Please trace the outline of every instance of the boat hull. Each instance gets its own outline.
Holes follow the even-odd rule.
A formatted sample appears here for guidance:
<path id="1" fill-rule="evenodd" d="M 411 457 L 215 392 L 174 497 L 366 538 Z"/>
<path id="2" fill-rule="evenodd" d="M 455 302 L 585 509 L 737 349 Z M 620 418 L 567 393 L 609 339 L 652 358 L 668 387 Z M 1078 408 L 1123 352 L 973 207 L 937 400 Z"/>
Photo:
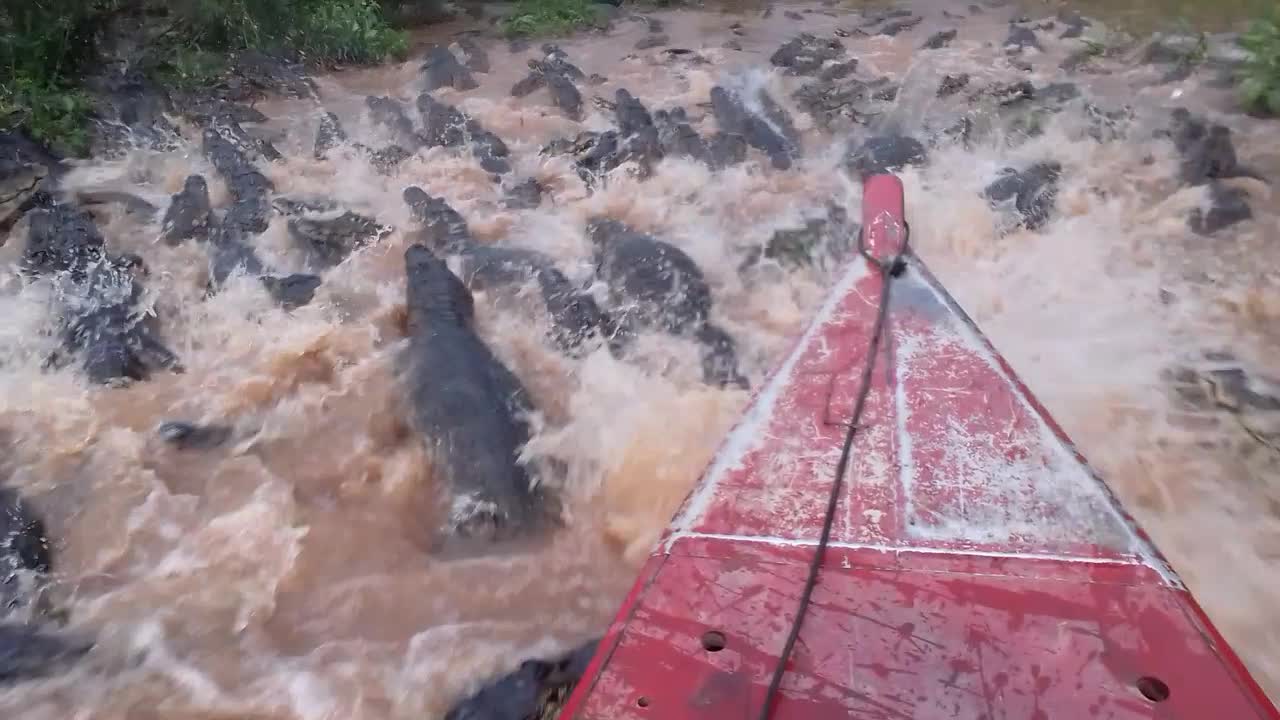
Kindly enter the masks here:
<path id="1" fill-rule="evenodd" d="M 887 333 L 876 354 L 867 400 L 818 580 L 769 716 L 777 720 L 870 719 L 1280 718 L 1276 711 L 1168 565 L 1042 407 L 921 262 L 913 256 L 890 290 Z M 864 257 L 854 257 L 805 335 L 760 390 L 650 557 L 561 717 L 582 720 L 760 718 L 818 546 L 848 418 L 859 392 L 884 278 Z M 863 221 L 872 254 L 893 252 L 907 233 L 901 183 L 893 176 L 875 176 L 864 184 Z"/>

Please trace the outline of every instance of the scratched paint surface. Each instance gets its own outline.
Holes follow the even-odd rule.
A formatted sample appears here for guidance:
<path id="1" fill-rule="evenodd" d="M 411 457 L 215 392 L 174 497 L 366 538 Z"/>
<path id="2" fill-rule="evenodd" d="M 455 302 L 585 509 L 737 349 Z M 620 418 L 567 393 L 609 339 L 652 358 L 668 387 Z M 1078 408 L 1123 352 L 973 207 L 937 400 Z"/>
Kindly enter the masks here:
<path id="1" fill-rule="evenodd" d="M 774 713 L 774 720 L 844 718 L 863 720 L 1004 720 L 1267 717 L 1238 688 L 1180 604 L 1181 591 L 1158 583 L 1136 582 L 1144 571 L 1139 565 L 1067 564 L 1014 558 L 1007 574 L 973 575 L 924 569 L 878 568 L 848 561 L 836 550 L 830 555 Z M 578 717 L 583 720 L 755 718 L 797 602 L 806 566 L 734 557 L 729 541 L 719 541 L 718 558 L 687 555 L 679 543 L 636 609 Z M 1151 703 L 1136 688 L 1138 677 L 1157 677 L 1172 689 L 1163 703 Z M 705 651 L 699 638 L 710 628 L 723 632 L 727 645 L 717 653 Z"/>
<path id="2" fill-rule="evenodd" d="M 1087 556 L 1140 557 L 1148 554 L 1104 490 L 1007 378 L 994 356 L 917 271 L 908 271 L 895 285 L 890 318 L 891 336 L 882 351 L 854 451 L 847 494 L 832 533 L 835 542 L 924 548 L 943 547 Z M 730 444 L 703 484 L 707 495 L 699 505 L 690 504 L 675 525 L 678 532 L 774 537 L 795 540 L 814 537 L 826 507 L 831 479 L 861 377 L 880 288 L 879 276 L 865 272 L 817 324 L 817 332 L 795 351 L 794 365 L 772 380 L 781 387 L 768 412 L 759 422 L 734 431 L 750 439 Z"/>
<path id="3" fill-rule="evenodd" d="M 917 262 L 894 283 L 889 331 L 872 383 L 822 572 L 772 716 L 776 720 L 875 720 L 1280 719 L 1173 574 L 986 341 Z M 856 396 L 881 288 L 879 275 L 857 258 L 789 357 L 770 379 L 671 524 L 562 717 L 579 720 L 756 718 L 791 623 L 821 528 L 847 419 Z M 864 187 L 864 227 L 902 216 L 901 184 L 881 175 Z M 711 630 L 725 635 L 724 649 L 709 652 L 700 639 Z M 1166 688 L 1167 696 L 1143 695 L 1142 688 Z M 867 243 L 874 250 L 884 238 L 872 232 Z"/>

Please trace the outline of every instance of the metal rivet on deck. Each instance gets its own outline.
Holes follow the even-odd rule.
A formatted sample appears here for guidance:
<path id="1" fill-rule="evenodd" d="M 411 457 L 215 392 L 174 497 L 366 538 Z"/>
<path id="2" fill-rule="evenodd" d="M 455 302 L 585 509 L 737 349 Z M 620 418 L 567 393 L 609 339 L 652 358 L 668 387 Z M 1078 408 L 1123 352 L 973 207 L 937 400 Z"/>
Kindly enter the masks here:
<path id="1" fill-rule="evenodd" d="M 718 652 L 722 650 L 726 647 L 726 638 L 724 634 L 715 630 L 704 633 L 701 639 L 702 647 L 709 652 Z"/>
<path id="2" fill-rule="evenodd" d="M 1158 703 L 1166 700 L 1170 697 L 1171 691 L 1167 684 L 1158 678 L 1149 676 L 1145 676 L 1138 679 L 1136 683 L 1137 688 L 1142 695 L 1150 701 Z"/>

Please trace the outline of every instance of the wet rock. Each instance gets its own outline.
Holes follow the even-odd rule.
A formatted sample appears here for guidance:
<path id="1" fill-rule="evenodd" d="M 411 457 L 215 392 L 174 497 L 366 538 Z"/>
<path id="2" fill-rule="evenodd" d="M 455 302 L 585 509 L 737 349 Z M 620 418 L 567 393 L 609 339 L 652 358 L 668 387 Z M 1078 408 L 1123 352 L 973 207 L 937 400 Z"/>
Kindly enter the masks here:
<path id="1" fill-rule="evenodd" d="M 254 195 L 238 198 L 222 217 L 222 229 L 237 231 L 249 235 L 255 235 L 266 231 L 269 225 L 272 210 L 268 194 L 264 192 Z"/>
<path id="2" fill-rule="evenodd" d="M 512 96 L 521 97 L 529 94 L 544 86 L 548 88 L 553 105 L 563 111 L 568 118 L 581 120 L 582 97 L 574 82 L 586 79 L 582 71 L 568 61 L 567 56 L 556 46 L 548 45 L 543 47 L 545 52 L 544 60 L 529 60 L 530 74 L 514 85 L 511 91 Z"/>
<path id="3" fill-rule="evenodd" d="M 798 148 L 800 143 L 800 136 L 788 112 L 762 88 L 757 93 L 757 99 L 764 116 L 774 128 L 777 128 L 789 144 L 792 149 Z"/>
<path id="4" fill-rule="evenodd" d="M 489 73 L 491 68 L 490 59 L 486 51 L 472 37 L 464 36 L 459 38 L 456 42 L 463 55 L 466 68 L 473 72 L 484 73 Z"/>
<path id="5" fill-rule="evenodd" d="M 1191 115 L 1189 111 L 1181 108 L 1173 110 L 1170 133 L 1176 148 L 1182 156 L 1181 179 L 1189 185 L 1198 185 L 1214 180 L 1236 177 L 1248 174 L 1239 164 L 1229 128 L 1218 124 L 1210 125 L 1202 119 Z"/>
<path id="6" fill-rule="evenodd" d="M 985 13 L 985 11 L 980 5 L 974 4 L 970 4 L 967 9 L 971 15 L 980 15 Z"/>
<path id="7" fill-rule="evenodd" d="M 598 641 L 592 641 L 569 654 L 552 660 L 530 660 L 523 662 L 516 671 L 492 681 L 450 710 L 444 720 L 526 720 L 530 718 L 553 717 L 554 708 L 566 701 L 577 683 L 583 675 L 595 652 Z"/>
<path id="8" fill-rule="evenodd" d="M 1033 100 L 1036 96 L 1035 86 L 1029 81 L 1024 80 L 1006 84 L 1002 83 L 993 85 L 980 93 L 991 97 L 999 106 L 1009 106 Z"/>
<path id="9" fill-rule="evenodd" d="M 539 71 L 533 71 L 512 86 L 510 93 L 511 97 L 524 97 L 545 86 L 546 82 L 544 74 Z"/>
<path id="10" fill-rule="evenodd" d="M 735 340 L 722 328 L 709 324 L 699 327 L 694 336 L 701 347 L 701 360 L 704 382 L 715 387 L 734 387 L 745 390 L 749 388 L 749 382 L 739 369 Z"/>
<path id="11" fill-rule="evenodd" d="M 1190 77 L 1194 71 L 1194 67 L 1188 63 L 1180 63 L 1172 68 L 1163 75 L 1159 81 L 1159 84 L 1167 84 L 1184 81 Z"/>
<path id="12" fill-rule="evenodd" d="M 28 240 L 23 260 L 24 269 L 35 275 L 62 275 L 59 295 L 62 300 L 60 340 L 61 348 L 50 361 L 54 365 L 61 365 L 66 358 L 77 357 L 89 381 L 97 384 L 144 380 L 156 369 L 180 370 L 176 356 L 161 343 L 157 318 L 138 309 L 144 290 L 134 274 L 138 264 L 131 258 L 112 258 L 106 251 L 105 242 L 87 213 L 61 204 L 31 212 Z"/>
<path id="13" fill-rule="evenodd" d="M 923 21 L 923 16 L 915 16 L 909 18 L 893 21 L 886 24 L 880 30 L 879 35 L 893 37 L 901 33 L 912 29 Z"/>
<path id="14" fill-rule="evenodd" d="M 40 592 L 52 567 L 52 555 L 48 536 L 43 521 L 31 506 L 14 489 L 0 486 L 0 617 L 0 685 L 46 677 L 67 666 L 85 654 L 93 643 L 63 632 L 46 619 L 41 603 Z M 23 614 L 31 614 L 32 620 L 18 618 Z"/>
<path id="15" fill-rule="evenodd" d="M 633 160 L 639 164 L 642 175 L 647 175 L 655 164 L 663 158 L 663 150 L 657 129 L 649 112 L 640 101 L 624 89 L 619 89 L 615 96 L 615 115 L 619 130 L 619 137 L 623 142 L 621 146 L 626 160 Z"/>
<path id="16" fill-rule="evenodd" d="M 23 270 L 35 276 L 45 276 L 66 272 L 75 280 L 84 280 L 93 266 L 104 263 L 107 259 L 105 241 L 88 214 L 61 204 L 55 204 L 48 208 L 42 208 L 31 213 L 27 242 L 22 261 Z"/>
<path id="17" fill-rule="evenodd" d="M 1191 59 L 1204 54 L 1207 50 L 1206 39 L 1198 34 L 1173 34 L 1155 33 L 1142 51 L 1141 56 L 1144 62 L 1160 64 L 1187 64 Z"/>
<path id="18" fill-rule="evenodd" d="M 269 294 L 283 309 L 291 311 L 309 304 L 314 298 L 315 293 L 321 285 L 321 278 L 315 275 L 300 273 L 296 273 L 285 276 L 263 275 L 260 280 Z"/>
<path id="19" fill-rule="evenodd" d="M 468 117 L 455 107 L 438 101 L 428 93 L 422 93 L 417 100 L 417 105 L 423 125 L 422 140 L 429 147 L 456 147 L 464 143 L 467 136 Z"/>
<path id="20" fill-rule="evenodd" d="M 1043 50 L 1034 30 L 1023 26 L 1016 25 L 1012 25 L 1003 46 L 1010 49 L 1023 50 L 1030 48 L 1039 51 Z"/>
<path id="21" fill-rule="evenodd" d="M 784 16 L 788 19 L 800 21 L 804 19 L 803 15 L 797 12 L 788 10 L 789 11 L 784 11 Z"/>
<path id="22" fill-rule="evenodd" d="M 478 84 L 468 69 L 460 63 L 454 55 L 446 48 L 437 46 L 429 50 L 421 67 L 424 74 L 425 88 L 428 92 L 447 87 L 461 91 L 465 91 L 477 88 Z"/>
<path id="23" fill-rule="evenodd" d="M 848 168 L 863 177 L 898 170 L 909 165 L 921 165 L 927 161 L 927 152 L 922 143 L 911 137 L 895 135 L 878 135 L 868 139 L 859 146 L 850 150 L 846 157 L 845 163 Z"/>
<path id="24" fill-rule="evenodd" d="M 984 196 L 995 206 L 1012 203 L 1020 215 L 1022 224 L 1029 229 L 1038 229 L 1048 221 L 1054 209 L 1057 193 L 1057 184 L 1062 172 L 1061 164 L 1054 162 L 1043 162 L 1034 165 L 1020 172 L 1010 168 L 1003 169 L 1002 176 L 984 189 Z"/>
<path id="25" fill-rule="evenodd" d="M 220 225 L 211 234 L 209 248 L 210 293 L 216 291 L 234 274 L 241 273 L 252 276 L 261 276 L 266 272 L 266 268 L 254 249 L 247 243 L 244 233 Z"/>
<path id="26" fill-rule="evenodd" d="M 872 98 L 876 100 L 887 102 L 891 102 L 895 100 L 899 91 L 899 87 L 895 84 L 889 82 L 887 78 L 883 78 L 874 86 L 872 86 Z"/>
<path id="27" fill-rule="evenodd" d="M 578 120 L 582 119 L 582 97 L 580 92 L 571 80 L 566 76 L 560 73 L 549 73 L 544 75 L 544 80 L 549 91 L 553 106 L 561 110 L 569 119 Z"/>
<path id="28" fill-rule="evenodd" d="M 922 46 L 923 49 L 941 49 L 946 47 L 956 38 L 958 33 L 956 29 L 947 29 L 949 30 L 940 31 L 930 36 Z"/>
<path id="29" fill-rule="evenodd" d="M 520 451 L 532 435 L 525 419 L 533 406 L 521 381 L 504 366 L 473 330 L 473 300 L 466 286 L 426 246 L 414 244 L 405 253 L 409 339 L 405 360 L 407 389 L 412 427 L 424 437 L 433 452 L 433 470 L 452 496 L 442 539 L 503 540 L 528 535 L 545 521 L 545 504 L 535 472 L 518 462 Z"/>
<path id="30" fill-rule="evenodd" d="M 1132 122 L 1134 115 L 1132 108 L 1127 106 L 1112 110 L 1107 110 L 1087 102 L 1084 105 L 1085 116 L 1088 123 L 1088 135 L 1097 142 L 1112 142 L 1124 138 L 1127 126 Z"/>
<path id="31" fill-rule="evenodd" d="M 157 207 L 145 199 L 132 193 L 108 190 L 86 191 L 75 192 L 76 201 L 83 207 L 106 206 L 116 206 L 122 208 L 127 215 L 139 216 L 145 221 L 150 221 L 158 211 Z"/>
<path id="32" fill-rule="evenodd" d="M 1057 18 L 1064 26 L 1064 30 L 1060 37 L 1064 39 L 1082 38 L 1085 29 L 1091 25 L 1091 22 L 1083 17 L 1077 12 L 1065 9 L 1058 13 Z"/>
<path id="33" fill-rule="evenodd" d="M 1251 219 L 1253 215 L 1246 192 L 1237 188 L 1233 188 L 1213 180 L 1209 185 L 1209 205 L 1207 209 L 1198 208 L 1194 209 L 1188 219 L 1188 227 L 1197 234 L 1206 236 L 1243 221 Z"/>
<path id="34" fill-rule="evenodd" d="M 165 116 L 174 110 L 168 93 L 139 70 L 132 69 L 122 72 L 109 71 L 96 74 L 85 81 L 93 97 L 94 113 L 97 121 L 92 127 L 91 148 L 96 154 L 114 156 L 135 145 L 158 150 L 169 150 L 176 147 L 179 136 L 178 130 Z"/>
<path id="35" fill-rule="evenodd" d="M 52 555 L 43 521 L 17 491 L 0 485 L 0 618 L 6 618 L 15 609 L 31 607 L 37 602 L 30 579 L 41 580 L 52 568 Z M 5 664 L 0 660 L 0 668 Z"/>
<path id="36" fill-rule="evenodd" d="M 230 439 L 232 432 L 231 427 L 220 425 L 203 425 L 182 421 L 167 421 L 158 426 L 157 433 L 162 440 L 180 450 L 202 450 L 215 448 L 224 444 Z"/>
<path id="37" fill-rule="evenodd" d="M 837 206 L 831 206 L 825 217 L 807 219 L 803 227 L 777 230 L 763 248 L 762 256 L 786 266 L 801 267 L 822 264 L 830 258 L 843 256 L 851 248 L 858 231 L 855 223 L 851 225 L 846 210 Z"/>
<path id="38" fill-rule="evenodd" d="M 315 83 L 307 76 L 303 65 L 281 56 L 269 54 L 256 50 L 244 50 L 235 55 L 231 63 L 233 75 L 242 81 L 243 85 L 253 89 L 264 95 L 286 95 L 299 98 L 314 98 L 318 96 Z"/>
<path id="39" fill-rule="evenodd" d="M 658 135 L 664 155 L 670 157 L 686 157 L 702 162 L 709 162 L 709 155 L 706 142 L 682 116 L 674 116 L 665 111 L 658 111 L 654 116 L 658 131 Z"/>
<path id="40" fill-rule="evenodd" d="M 340 207 L 333 199 L 326 196 L 314 195 L 291 195 L 275 197 L 272 201 L 273 208 L 282 215 L 291 216 L 298 216 L 308 214 L 325 214 L 336 210 Z"/>
<path id="41" fill-rule="evenodd" d="M 206 129 L 203 136 L 203 151 L 214 166 L 225 179 L 234 203 L 224 219 L 224 225 L 243 232 L 256 234 L 266 230 L 270 214 L 269 195 L 273 188 L 269 180 L 259 172 L 243 149 L 214 128 Z"/>
<path id="42" fill-rule="evenodd" d="M 1076 84 L 1072 83 L 1053 83 L 1037 90 L 1033 90 L 1035 95 L 1045 100 L 1060 104 L 1065 103 L 1080 97 L 1081 92 Z"/>
<path id="43" fill-rule="evenodd" d="M 170 204 L 165 214 L 162 224 L 162 238 L 168 245 L 175 246 L 188 239 L 206 237 L 211 224 L 212 212 L 207 183 L 204 177 L 199 175 L 187 176 L 182 190 L 172 196 Z"/>
<path id="44" fill-rule="evenodd" d="M 723 169 L 744 163 L 746 159 L 748 145 L 746 139 L 741 135 L 720 131 L 711 137 L 707 144 L 709 163 L 713 169 Z"/>
<path id="45" fill-rule="evenodd" d="M 578 81 L 585 79 L 583 71 L 569 61 L 567 53 L 557 46 L 552 44 L 544 44 L 541 49 L 545 57 L 540 61 L 530 61 L 530 67 L 546 72 L 563 74 L 573 80 Z"/>
<path id="46" fill-rule="evenodd" d="M 635 44 L 635 49 L 641 51 L 663 46 L 669 44 L 670 41 L 668 36 L 664 34 L 651 34 L 642 39 Z"/>
<path id="47" fill-rule="evenodd" d="M 92 648 L 92 642 L 47 627 L 25 624 L 5 623 L 0 625 L 0 685 L 47 677 L 70 665 L 83 656 Z"/>
<path id="48" fill-rule="evenodd" d="M 221 116 L 213 119 L 208 128 L 216 133 L 225 141 L 230 144 L 241 154 L 250 160 L 264 159 L 268 161 L 276 161 L 282 159 L 282 155 L 270 142 L 246 132 L 239 123 L 232 119 L 225 116 Z"/>
<path id="49" fill-rule="evenodd" d="M 862 27 L 870 27 L 892 19 L 904 18 L 908 18 L 912 16 L 913 12 L 907 9 L 891 9 L 889 10 L 876 10 L 865 12 L 866 21 L 862 23 Z"/>
<path id="50" fill-rule="evenodd" d="M 374 123 L 387 129 L 391 134 L 392 140 L 397 144 L 408 147 L 416 146 L 419 141 L 412 121 L 409 117 L 407 110 L 401 102 L 389 97 L 367 96 L 366 105 Z"/>
<path id="51" fill-rule="evenodd" d="M 313 267 L 326 268 L 338 265 L 357 249 L 377 242 L 392 232 L 393 228 L 377 223 L 375 219 L 347 211 L 335 217 L 302 217 L 289 220 L 288 229 L 291 236 L 304 252 Z"/>
<path id="52" fill-rule="evenodd" d="M 429 146 L 456 147 L 470 140 L 472 154 L 487 172 L 502 174 L 510 171 L 509 149 L 499 137 L 485 129 L 476 121 L 454 107 L 438 101 L 429 94 L 423 93 L 418 97 L 417 104 L 423 123 L 422 140 Z"/>
<path id="53" fill-rule="evenodd" d="M 461 278 L 471 290 L 488 290 L 498 287 L 534 283 L 539 289 L 551 322 L 551 339 L 564 352 L 575 356 L 584 346 L 584 342 L 592 338 L 604 337 L 606 329 L 611 325 L 590 294 L 576 288 L 555 265 L 551 257 L 535 251 L 521 248 L 474 245 L 462 254 Z"/>
<path id="54" fill-rule="evenodd" d="M 720 330 L 709 325 L 712 297 L 710 288 L 697 264 L 679 248 L 632 229 L 617 221 L 597 219 L 590 222 L 587 229 L 599 278 L 608 284 L 611 303 L 620 310 L 618 319 L 624 331 L 646 328 L 658 329 L 697 340 L 704 348 L 704 379 L 711 384 L 745 386 L 745 380 L 738 371 L 732 340 Z"/>
<path id="55" fill-rule="evenodd" d="M 31 164 L 0 168 L 0 232 L 7 232 L 29 210 L 35 206 L 37 195 L 49 171 L 42 165 Z"/>
<path id="56" fill-rule="evenodd" d="M 328 152 L 347 140 L 347 135 L 337 116 L 329 111 L 321 116 L 314 145 L 313 155 L 317 160 L 325 158 Z"/>
<path id="57" fill-rule="evenodd" d="M 842 79 L 852 75 L 857 70 L 859 60 L 855 58 L 844 62 L 836 63 L 829 65 L 823 69 L 819 76 L 820 81 L 830 82 Z"/>
<path id="58" fill-rule="evenodd" d="M 859 107 L 869 98 L 870 92 L 866 84 L 858 81 L 844 83 L 822 82 L 809 83 L 798 90 L 793 96 L 800 108 L 813 117 L 820 127 L 829 131 L 839 129 L 840 124 L 857 122 L 860 118 Z"/>
<path id="59" fill-rule="evenodd" d="M 466 220 L 442 198 L 430 196 L 420 188 L 414 186 L 406 189 L 403 194 L 404 201 L 410 207 L 413 217 L 423 225 L 421 241 L 434 250 L 449 254 L 461 253 L 470 247 L 473 243 Z"/>
<path id="60" fill-rule="evenodd" d="M 819 71 L 826 62 L 841 58 L 846 54 L 846 50 L 839 40 L 834 38 L 828 39 L 819 38 L 809 33 L 803 33 L 785 43 L 769 58 L 774 66 L 785 68 L 789 74 L 800 75 L 812 75 Z"/>
<path id="61" fill-rule="evenodd" d="M 795 147 L 765 121 L 748 110 L 739 96 L 720 86 L 712 87 L 710 98 L 714 115 L 721 131 L 742 136 L 748 144 L 760 150 L 769 156 L 773 167 L 784 170 L 790 168 L 797 154 Z"/>
<path id="62" fill-rule="evenodd" d="M 544 189 L 541 183 L 535 178 L 530 177 L 507 190 L 503 203 L 504 207 L 511 209 L 533 209 L 540 205 Z"/>
<path id="63" fill-rule="evenodd" d="M 542 149 L 541 155 L 555 155 L 566 154 L 575 156 L 575 170 L 584 183 L 591 188 L 599 176 L 613 170 L 627 160 L 621 149 L 619 134 L 615 131 L 584 132 L 572 139 L 560 139 L 553 141 Z"/>
<path id="64" fill-rule="evenodd" d="M 945 75 L 937 91 L 937 97 L 947 97 L 957 93 L 969 84 L 970 80 L 970 76 L 966 72 L 958 75 Z"/>
<path id="65" fill-rule="evenodd" d="M 224 118 L 237 123 L 263 123 L 269 120 L 264 114 L 252 107 L 220 98 L 196 95 L 185 95 L 176 99 L 175 104 L 181 111 L 183 115 L 201 127 L 207 126 L 218 118 Z"/>
<path id="66" fill-rule="evenodd" d="M 626 321 L 643 326 L 659 328 L 674 333 L 690 332 L 705 324 L 709 318 L 712 300 L 711 291 L 699 267 L 686 253 L 674 246 L 633 230 L 620 222 L 612 220 L 595 220 L 587 227 L 599 278 L 609 284 L 610 297 L 615 306 L 627 308 Z"/>
<path id="67" fill-rule="evenodd" d="M 48 197 L 57 179 L 65 170 L 60 160 L 50 153 L 46 148 L 19 132 L 0 132 L 0 233 L 6 232 L 27 212 Z M 0 237 L 1 245 L 4 237 Z"/>
<path id="68" fill-rule="evenodd" d="M 368 156 L 371 164 L 377 172 L 383 175 L 393 175 L 401 163 L 413 156 L 413 153 L 397 145 L 392 144 L 376 150 L 360 145 L 356 148 L 363 150 Z"/>
<path id="69" fill-rule="evenodd" d="M 1086 69 L 1089 65 L 1099 55 L 1094 49 L 1086 47 L 1071 54 L 1061 62 L 1059 68 L 1067 72 L 1076 72 Z"/>

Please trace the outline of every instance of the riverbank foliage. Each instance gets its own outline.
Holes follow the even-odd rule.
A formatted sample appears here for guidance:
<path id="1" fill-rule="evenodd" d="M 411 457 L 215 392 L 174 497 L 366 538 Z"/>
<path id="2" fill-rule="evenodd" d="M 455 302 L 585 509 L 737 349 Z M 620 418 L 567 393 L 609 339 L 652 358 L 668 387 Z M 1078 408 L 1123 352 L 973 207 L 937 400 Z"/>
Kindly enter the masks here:
<path id="1" fill-rule="evenodd" d="M 23 129 L 39 140 L 71 155 L 84 152 L 88 143 L 84 127 L 92 108 L 79 85 L 95 59 L 101 31 L 119 17 L 130 17 L 163 29 L 145 48 L 154 61 L 141 63 L 167 83 L 194 89 L 217 78 L 224 70 L 227 53 L 247 49 L 286 52 L 313 63 L 375 62 L 407 51 L 407 34 L 388 23 L 387 10 L 404 3 L 390 0 L 15 0 L 0 2 L 0 130 Z"/>
<path id="2" fill-rule="evenodd" d="M 1244 103 L 1250 111 L 1262 114 L 1280 116 L 1280 6 L 1268 18 L 1256 21 L 1242 39 L 1241 44 L 1253 55 L 1242 69 L 1240 86 Z"/>
<path id="3" fill-rule="evenodd" d="M 504 32 L 510 36 L 540 36 L 564 34 L 585 26 L 593 24 L 597 18 L 597 7 L 593 0 L 517 0 L 511 13 L 502 22 Z"/>

